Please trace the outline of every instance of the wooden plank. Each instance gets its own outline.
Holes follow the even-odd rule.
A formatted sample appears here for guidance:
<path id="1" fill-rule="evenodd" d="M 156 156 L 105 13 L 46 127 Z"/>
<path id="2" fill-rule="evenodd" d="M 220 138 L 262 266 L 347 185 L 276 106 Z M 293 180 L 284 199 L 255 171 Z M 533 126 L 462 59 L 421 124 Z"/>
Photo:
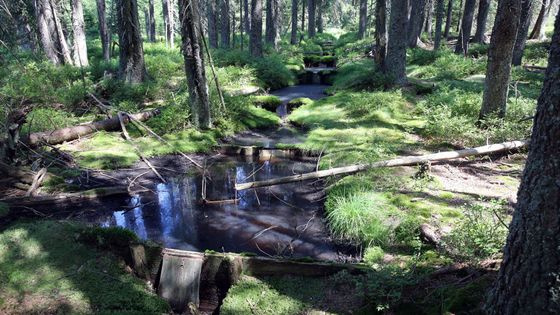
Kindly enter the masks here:
<path id="1" fill-rule="evenodd" d="M 191 302 L 198 307 L 200 302 L 199 297 L 200 277 L 204 256 L 202 253 L 185 252 L 164 249 L 163 254 L 162 266 L 158 290 L 158 294 L 163 298 L 168 301 L 174 311 L 180 313 L 184 311 Z"/>

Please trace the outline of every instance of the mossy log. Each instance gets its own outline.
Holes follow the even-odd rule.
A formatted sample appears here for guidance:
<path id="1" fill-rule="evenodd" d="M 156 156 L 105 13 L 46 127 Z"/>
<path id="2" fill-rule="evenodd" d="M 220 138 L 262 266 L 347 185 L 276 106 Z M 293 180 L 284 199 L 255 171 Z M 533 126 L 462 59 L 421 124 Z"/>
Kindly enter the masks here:
<path id="1" fill-rule="evenodd" d="M 67 193 L 62 193 L 54 195 L 37 196 L 15 197 L 17 198 L 0 199 L 0 201 L 9 205 L 10 207 L 27 206 L 46 205 L 66 203 L 72 203 L 89 200 L 112 196 L 123 195 L 129 195 L 130 193 L 127 186 L 114 186 L 110 187 L 97 188 L 79 192 Z"/>

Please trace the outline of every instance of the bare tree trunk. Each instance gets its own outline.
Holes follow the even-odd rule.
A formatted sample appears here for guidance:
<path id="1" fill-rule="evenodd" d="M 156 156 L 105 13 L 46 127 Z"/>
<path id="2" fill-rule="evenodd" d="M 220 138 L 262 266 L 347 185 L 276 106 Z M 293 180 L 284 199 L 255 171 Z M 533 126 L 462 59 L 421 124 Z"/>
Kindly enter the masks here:
<path id="1" fill-rule="evenodd" d="M 301 29 L 302 33 L 305 33 L 305 18 L 306 6 L 307 0 L 300 0 L 301 2 L 302 9 L 301 24 Z"/>
<path id="2" fill-rule="evenodd" d="M 444 0 L 436 0 L 436 16 L 435 35 L 434 48 L 435 50 L 439 50 L 441 46 L 442 32 L 442 30 L 445 6 Z"/>
<path id="3" fill-rule="evenodd" d="M 88 60 L 86 39 L 85 30 L 82 0 L 72 0 L 72 19 L 74 39 L 74 64 L 77 66 L 86 67 L 89 65 Z"/>
<path id="4" fill-rule="evenodd" d="M 319 33 L 323 33 L 324 29 L 323 12 L 323 0 L 316 0 L 317 10 L 317 22 L 316 20 L 317 26 L 317 32 Z"/>
<path id="5" fill-rule="evenodd" d="M 460 32 L 463 16 L 464 4 L 464 0 L 461 0 L 460 4 L 459 9 L 460 16 L 457 22 L 456 32 Z"/>
<path id="6" fill-rule="evenodd" d="M 360 0 L 359 7 L 359 18 L 358 33 L 358 37 L 359 39 L 363 39 L 365 35 L 367 28 L 367 11 L 368 1 L 366 0 Z"/>
<path id="7" fill-rule="evenodd" d="M 273 9 L 274 5 L 273 0 L 266 0 L 265 21 L 265 41 L 267 44 L 271 44 L 273 40 L 273 29 L 272 25 L 273 21 Z"/>
<path id="8" fill-rule="evenodd" d="M 506 112 L 506 107 L 510 77 L 513 48 L 518 30 L 521 7 L 520 0 L 503 0 L 499 2 L 494 25 L 492 32 L 490 45 L 488 53 L 488 58 L 483 101 L 479 117 L 482 120 L 492 114 L 496 114 L 500 117 L 504 117 Z"/>
<path id="9" fill-rule="evenodd" d="M 280 21 L 281 15 L 280 0 L 271 0 L 272 7 L 271 8 L 271 21 L 270 25 L 271 29 L 270 34 L 271 37 L 269 43 L 271 43 L 274 49 L 277 50 L 280 42 Z"/>
<path id="10" fill-rule="evenodd" d="M 477 17 L 477 26 L 475 35 L 472 42 L 484 44 L 488 41 L 485 34 L 488 17 L 490 9 L 491 0 L 480 0 Z"/>
<path id="11" fill-rule="evenodd" d="M 412 48 L 417 47 L 422 30 L 424 19 L 425 13 L 425 9 L 427 0 L 416 0 L 412 2 L 412 6 L 407 28 L 409 37 L 408 38 L 408 47 Z"/>
<path id="12" fill-rule="evenodd" d="M 510 227 L 501 267 L 496 281 L 487 301 L 487 313 L 491 315 L 504 314 L 560 314 L 560 302 L 557 294 L 559 286 L 558 271 L 560 267 L 560 239 L 557 234 L 560 229 L 559 207 L 560 203 L 560 96 L 560 25 L 560 18 L 557 17 L 543 88 L 538 102 L 528 157 L 518 195 L 517 202 Z"/>
<path id="13" fill-rule="evenodd" d="M 291 17 L 291 33 L 290 42 L 292 45 L 296 45 L 298 41 L 297 39 L 298 29 L 298 0 L 292 0 Z"/>
<path id="14" fill-rule="evenodd" d="M 230 22 L 230 5 L 229 0 L 220 0 L 220 37 L 221 48 L 229 48 L 230 46 L 231 27 Z"/>
<path id="15" fill-rule="evenodd" d="M 390 22 L 388 38 L 386 65 L 391 65 L 385 68 L 385 73 L 394 84 L 403 85 L 407 83 L 406 72 L 406 58 L 407 36 L 406 30 L 407 28 L 407 15 L 409 4 L 409 0 L 391 0 L 391 7 Z"/>
<path id="16" fill-rule="evenodd" d="M 167 47 L 172 48 L 174 47 L 174 21 L 173 8 L 173 4 L 172 0 L 162 0 L 162 9 L 164 24 L 165 38 Z"/>
<path id="17" fill-rule="evenodd" d="M 148 8 L 146 8 L 144 9 L 145 21 L 145 28 L 146 40 L 149 41 L 150 39 L 150 16 Z"/>
<path id="18" fill-rule="evenodd" d="M 251 27 L 251 22 L 249 14 L 249 1 L 251 0 L 241 0 L 243 1 L 244 13 L 244 21 L 245 31 L 248 35 L 250 33 Z"/>
<path id="19" fill-rule="evenodd" d="M 444 37 L 447 41 L 449 39 L 449 35 L 451 27 L 452 20 L 452 16 L 453 0 L 449 0 L 447 10 L 446 24 L 445 25 Z"/>
<path id="20" fill-rule="evenodd" d="M 243 10 L 243 6 L 244 0 L 239 0 L 239 13 L 240 23 L 239 27 L 240 35 L 240 49 L 243 50 L 244 48 L 244 24 L 245 22 L 243 16 L 244 11 Z"/>
<path id="21" fill-rule="evenodd" d="M 542 40 L 546 39 L 546 35 L 545 31 L 547 20 L 553 4 L 554 0 L 542 0 L 541 10 L 540 11 L 538 17 L 536 21 L 533 29 L 530 35 L 530 39 L 535 39 Z"/>
<path id="22" fill-rule="evenodd" d="M 143 45 L 139 27 L 138 9 L 136 0 L 117 0 L 117 21 L 119 33 L 119 49 L 120 53 L 119 60 L 119 76 L 127 83 L 135 84 L 143 82 L 146 78 L 146 71 L 144 59 Z"/>
<path id="23" fill-rule="evenodd" d="M 428 0 L 427 4 L 425 25 L 424 30 L 425 34 L 426 32 L 431 40 L 432 36 L 432 23 L 433 17 L 434 5 L 433 0 Z"/>
<path id="24" fill-rule="evenodd" d="M 512 64 L 517 66 L 521 65 L 523 55 L 526 43 L 532 16 L 533 15 L 534 1 L 532 0 L 521 0 L 521 13 L 519 26 L 514 47 L 513 51 Z"/>
<path id="25" fill-rule="evenodd" d="M 375 61 L 379 69 L 386 73 L 386 68 L 387 66 L 385 61 L 387 53 L 387 7 L 386 0 L 376 0 L 375 13 L 375 44 L 376 48 L 375 52 Z"/>
<path id="26" fill-rule="evenodd" d="M 97 0 L 98 23 L 99 33 L 101 41 L 102 47 L 103 57 L 105 61 L 109 61 L 111 56 L 110 47 L 110 42 L 108 26 L 106 16 L 105 4 L 105 0 Z"/>
<path id="27" fill-rule="evenodd" d="M 50 0 L 51 10 L 54 21 L 56 35 L 56 39 L 58 42 L 57 48 L 58 48 L 63 59 L 65 64 L 73 65 L 73 62 L 70 51 L 63 29 L 62 24 L 58 16 L 58 10 L 56 4 L 54 0 Z"/>
<path id="28" fill-rule="evenodd" d="M 150 32 L 149 35 L 150 42 L 156 42 L 156 26 L 155 17 L 154 0 L 149 0 L 149 28 Z"/>
<path id="29" fill-rule="evenodd" d="M 219 0 L 207 0 L 207 13 L 208 31 L 209 45 L 213 48 L 218 48 L 218 23 L 219 25 L 217 2 Z"/>
<path id="30" fill-rule="evenodd" d="M 189 101 L 191 109 L 192 120 L 197 127 L 204 129 L 208 129 L 212 127 L 209 98 L 209 94 L 205 70 L 203 54 L 203 43 L 201 25 L 198 8 L 198 0 L 179 0 L 180 19 L 181 23 L 182 44 L 189 95 Z"/>
<path id="31" fill-rule="evenodd" d="M 311 38 L 315 37 L 316 33 L 316 4 L 315 0 L 309 0 L 307 1 L 308 5 L 308 37 Z"/>
<path id="32" fill-rule="evenodd" d="M 460 54 L 467 55 L 468 51 L 468 47 L 472 30 L 474 15 L 475 7 L 476 9 L 477 0 L 466 0 L 461 24 L 461 28 L 459 33 L 459 37 L 455 49 L 455 53 Z"/>
<path id="33" fill-rule="evenodd" d="M 262 0 L 252 0 L 251 7 L 251 22 L 250 45 L 250 52 L 252 56 L 258 57 L 262 57 L 263 54 L 262 49 Z"/>

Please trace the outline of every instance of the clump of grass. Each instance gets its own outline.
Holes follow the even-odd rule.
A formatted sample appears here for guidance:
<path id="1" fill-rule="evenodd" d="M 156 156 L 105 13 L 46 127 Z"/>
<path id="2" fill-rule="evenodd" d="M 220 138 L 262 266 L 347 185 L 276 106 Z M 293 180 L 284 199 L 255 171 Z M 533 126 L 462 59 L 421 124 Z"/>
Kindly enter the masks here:
<path id="1" fill-rule="evenodd" d="M 383 249 L 381 247 L 377 246 L 372 246 L 367 248 L 364 252 L 363 259 L 366 264 L 370 266 L 375 266 L 380 263 L 383 259 L 385 254 Z"/>
<path id="2" fill-rule="evenodd" d="M 363 90 L 369 90 L 382 88 L 387 82 L 386 77 L 379 71 L 377 69 L 374 63 L 370 60 L 365 59 L 347 63 L 340 67 L 334 77 L 333 85 L 330 89 L 335 91 L 340 90 L 354 90 L 358 91 Z"/>
<path id="3" fill-rule="evenodd" d="M 278 106 L 282 103 L 280 99 L 277 96 L 273 95 L 261 95 L 257 96 L 251 97 L 254 104 L 258 106 L 274 112 Z"/>
<path id="4" fill-rule="evenodd" d="M 422 66 L 413 71 L 412 75 L 422 79 L 443 80 L 456 80 L 465 78 L 472 75 L 485 73 L 486 65 L 486 58 L 464 58 L 466 57 L 454 53 L 448 49 L 443 49 L 437 53 L 420 53 L 415 50 L 412 54 L 413 61 L 421 65 Z"/>

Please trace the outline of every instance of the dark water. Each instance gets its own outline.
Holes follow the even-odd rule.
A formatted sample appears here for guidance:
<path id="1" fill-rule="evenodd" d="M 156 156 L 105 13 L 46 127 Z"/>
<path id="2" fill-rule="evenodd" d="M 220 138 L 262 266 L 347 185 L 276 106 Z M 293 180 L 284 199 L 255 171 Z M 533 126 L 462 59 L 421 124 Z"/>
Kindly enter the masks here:
<path id="1" fill-rule="evenodd" d="M 131 198 L 126 209 L 110 209 L 101 212 L 97 211 L 93 217 L 86 217 L 87 221 L 105 226 L 121 226 L 136 232 L 141 238 L 155 241 L 172 248 L 199 251 L 210 250 L 230 252 L 251 252 L 264 256 L 310 257 L 323 260 L 343 260 L 347 255 L 341 254 L 330 238 L 323 216 L 323 188 L 320 183 L 304 182 L 243 191 L 235 193 L 233 183 L 273 178 L 315 170 L 315 160 L 310 158 L 290 159 L 272 156 L 271 153 L 283 151 L 266 150 L 254 157 L 220 157 L 207 161 L 206 199 L 211 201 L 226 200 L 238 198 L 237 203 L 205 204 L 201 202 L 203 191 L 202 175 L 179 175 L 157 185 L 155 195 Z"/>

